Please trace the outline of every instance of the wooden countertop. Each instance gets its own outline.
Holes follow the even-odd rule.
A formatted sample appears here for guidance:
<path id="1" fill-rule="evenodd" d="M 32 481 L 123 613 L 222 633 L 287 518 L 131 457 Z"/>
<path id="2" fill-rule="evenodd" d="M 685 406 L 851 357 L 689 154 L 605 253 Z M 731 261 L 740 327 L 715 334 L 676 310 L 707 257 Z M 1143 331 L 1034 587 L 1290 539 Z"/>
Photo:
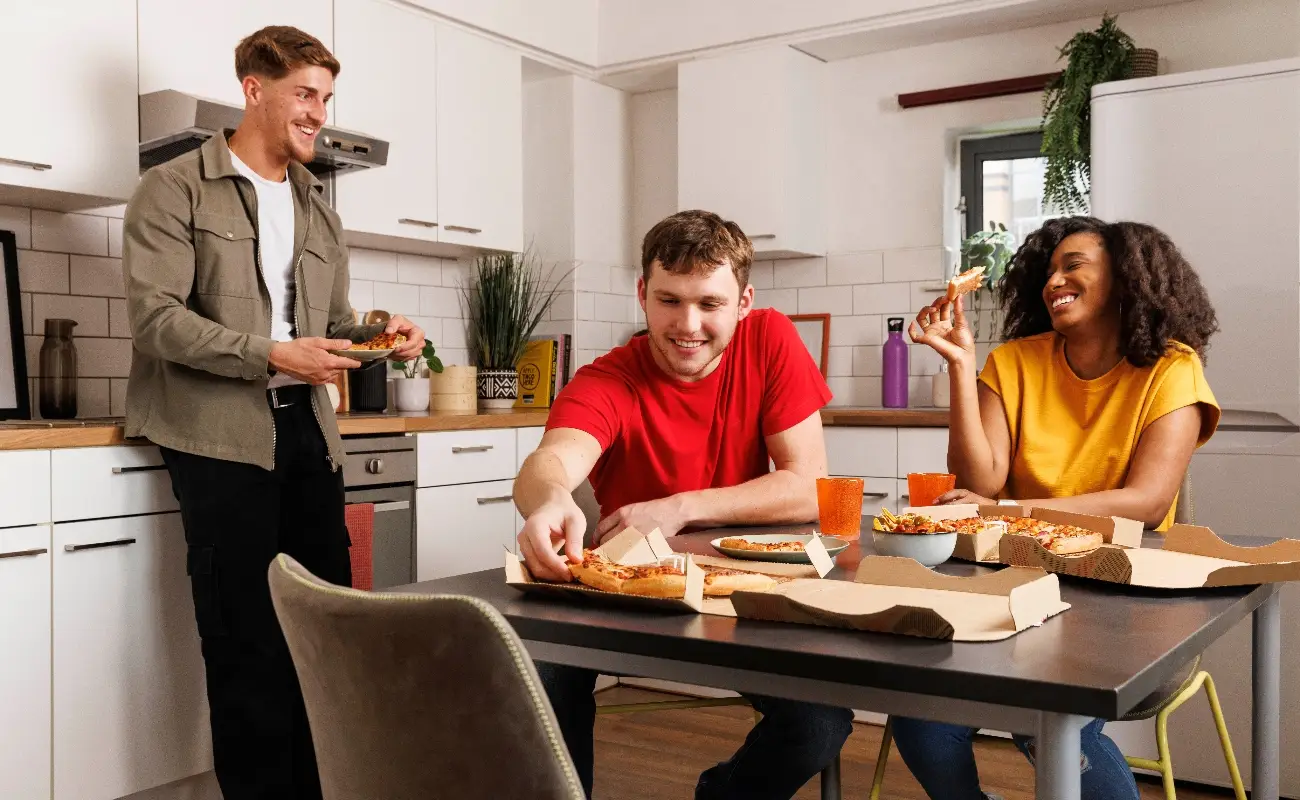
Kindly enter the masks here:
<path id="1" fill-rule="evenodd" d="M 340 434 L 351 435 L 527 427 L 545 425 L 548 413 L 546 409 L 513 409 L 498 411 L 482 411 L 477 413 L 413 412 L 340 414 L 338 418 Z M 0 450 L 72 448 L 147 443 L 140 440 L 126 440 L 121 420 L 115 419 L 67 421 L 0 421 Z M 948 424 L 947 409 L 892 409 L 835 407 L 822 410 L 823 425 L 832 426 L 942 427 Z"/>

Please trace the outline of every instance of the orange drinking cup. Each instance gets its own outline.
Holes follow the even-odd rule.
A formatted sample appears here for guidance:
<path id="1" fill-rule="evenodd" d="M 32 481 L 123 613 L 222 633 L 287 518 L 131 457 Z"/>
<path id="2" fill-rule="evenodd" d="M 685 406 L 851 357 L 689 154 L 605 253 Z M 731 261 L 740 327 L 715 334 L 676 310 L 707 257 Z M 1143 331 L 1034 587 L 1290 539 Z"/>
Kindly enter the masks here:
<path id="1" fill-rule="evenodd" d="M 914 507 L 931 506 L 939 496 L 955 488 L 955 475 L 944 473 L 909 473 L 907 477 L 909 492 L 909 505 Z"/>
<path id="2" fill-rule="evenodd" d="M 864 486 L 863 479 L 847 477 L 820 478 L 816 480 L 820 529 L 821 534 L 851 541 L 859 538 L 862 514 L 862 505 Z"/>

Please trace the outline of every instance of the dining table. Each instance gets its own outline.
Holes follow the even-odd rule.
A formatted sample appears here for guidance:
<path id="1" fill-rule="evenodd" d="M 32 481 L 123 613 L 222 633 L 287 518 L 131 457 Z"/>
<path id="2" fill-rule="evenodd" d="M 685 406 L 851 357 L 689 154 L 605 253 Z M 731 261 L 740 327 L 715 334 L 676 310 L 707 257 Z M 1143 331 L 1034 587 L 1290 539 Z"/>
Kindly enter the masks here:
<path id="1" fill-rule="evenodd" d="M 1118 720 L 1179 675 L 1204 650 L 1247 616 L 1252 616 L 1252 799 L 1277 800 L 1279 792 L 1281 618 L 1279 584 L 1188 590 L 1159 590 L 1060 576 L 1060 595 L 1071 608 L 1001 641 L 963 642 L 690 612 L 670 612 L 522 593 L 506 583 L 503 567 L 397 587 L 391 591 L 467 595 L 487 602 L 506 618 L 535 660 L 590 668 L 608 674 L 644 677 L 1036 736 L 1035 789 L 1037 800 L 1077 800 L 1080 795 L 1080 730 L 1093 719 Z M 720 537 L 778 533 L 808 536 L 816 525 L 716 528 L 667 538 L 675 552 L 719 556 L 711 542 Z M 860 560 L 874 553 L 868 516 L 860 537 L 836 556 L 827 580 L 853 580 Z M 951 576 L 973 576 L 1000 566 L 949 560 L 933 569 Z M 1273 538 L 1226 536 L 1229 543 L 1261 547 Z M 1143 547 L 1160 547 L 1160 535 L 1147 532 Z M 823 781 L 823 797 L 833 798 L 836 790 Z"/>

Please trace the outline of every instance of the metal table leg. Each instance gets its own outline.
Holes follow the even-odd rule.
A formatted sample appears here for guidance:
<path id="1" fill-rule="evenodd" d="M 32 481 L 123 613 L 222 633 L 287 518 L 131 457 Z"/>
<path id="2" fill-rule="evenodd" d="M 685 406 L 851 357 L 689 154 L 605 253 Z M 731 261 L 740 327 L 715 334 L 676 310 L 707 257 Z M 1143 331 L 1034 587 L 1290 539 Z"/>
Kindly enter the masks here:
<path id="1" fill-rule="evenodd" d="M 1082 716 L 1049 712 L 1044 712 L 1041 716 L 1038 735 L 1035 742 L 1036 798 L 1040 800 L 1079 800 L 1081 791 L 1080 744 L 1080 732 L 1088 720 Z"/>
<path id="2" fill-rule="evenodd" d="M 821 773 L 821 800 L 841 800 L 841 757 L 838 752 L 834 759 Z"/>
<path id="3" fill-rule="evenodd" d="M 1280 591 L 1276 590 L 1253 614 L 1252 666 L 1253 710 L 1251 799 L 1256 800 L 1278 800 L 1280 791 L 1279 761 L 1280 757 L 1280 710 L 1281 600 Z"/>

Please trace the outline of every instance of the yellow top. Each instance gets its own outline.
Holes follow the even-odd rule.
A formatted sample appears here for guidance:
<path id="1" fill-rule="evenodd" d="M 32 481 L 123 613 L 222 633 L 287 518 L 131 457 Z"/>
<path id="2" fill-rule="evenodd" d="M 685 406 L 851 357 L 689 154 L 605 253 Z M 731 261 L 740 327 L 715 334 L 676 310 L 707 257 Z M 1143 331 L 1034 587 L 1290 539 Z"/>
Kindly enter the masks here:
<path id="1" fill-rule="evenodd" d="M 990 353 L 979 379 L 1003 399 L 1010 433 L 1010 466 L 1000 498 L 1023 499 L 1070 496 L 1122 488 L 1142 432 L 1156 419 L 1181 407 L 1199 403 L 1202 409 L 1202 426 L 1196 447 L 1208 441 L 1219 424 L 1220 409 L 1205 378 L 1199 356 L 1190 348 L 1176 341 L 1155 365 L 1139 369 L 1124 359 L 1104 376 L 1091 380 L 1080 379 L 1068 365 L 1064 352 L 1064 339 L 1053 331 L 1004 343 Z M 1172 524 L 1177 498 L 1157 530 L 1165 530 Z"/>

